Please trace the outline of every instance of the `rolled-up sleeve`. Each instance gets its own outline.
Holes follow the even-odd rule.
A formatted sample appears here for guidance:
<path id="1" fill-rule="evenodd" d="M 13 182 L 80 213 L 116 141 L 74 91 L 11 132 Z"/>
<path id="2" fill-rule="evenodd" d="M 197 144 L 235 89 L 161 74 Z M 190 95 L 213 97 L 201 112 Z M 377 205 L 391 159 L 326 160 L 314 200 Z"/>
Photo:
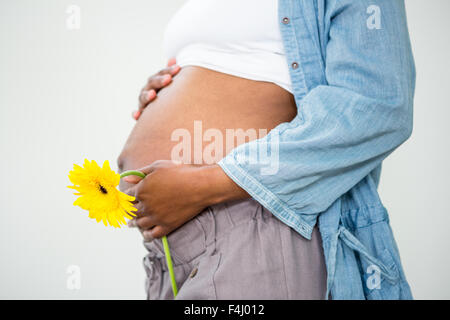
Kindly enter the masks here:
<path id="1" fill-rule="evenodd" d="M 407 26 L 403 1 L 392 0 L 364 1 L 339 0 L 329 1 L 326 15 L 329 23 L 324 59 L 326 82 L 313 88 L 297 102 L 299 114 L 290 122 L 280 124 L 263 137 L 241 145 L 233 149 L 218 164 L 234 181 L 281 220 L 309 239 L 318 215 L 329 207 L 332 203 L 366 176 L 411 135 L 413 124 L 413 100 L 415 81 L 415 70 Z"/>

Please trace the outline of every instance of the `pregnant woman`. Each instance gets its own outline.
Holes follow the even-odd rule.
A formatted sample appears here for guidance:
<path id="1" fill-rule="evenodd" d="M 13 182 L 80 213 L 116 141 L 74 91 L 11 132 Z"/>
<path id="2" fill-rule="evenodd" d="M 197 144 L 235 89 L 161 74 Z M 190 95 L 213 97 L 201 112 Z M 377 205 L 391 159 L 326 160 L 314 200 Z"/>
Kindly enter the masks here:
<path id="1" fill-rule="evenodd" d="M 118 160 L 120 170 L 139 169 L 148 175 L 143 179 L 126 177 L 120 187 L 136 197 L 138 217 L 129 223 L 141 230 L 148 253 L 144 260 L 147 277 L 147 299 L 173 299 L 161 237 L 167 235 L 171 251 L 179 299 L 390 299 L 411 299 L 411 293 L 402 268 L 386 211 L 377 193 L 382 161 L 411 135 L 415 70 L 409 40 L 403 1 L 329 0 L 296 1 L 292 0 L 188 0 L 170 21 L 165 34 L 165 49 L 168 57 L 175 57 L 177 63 L 150 78 L 141 95 L 141 110 L 134 115 L 137 121 Z"/>

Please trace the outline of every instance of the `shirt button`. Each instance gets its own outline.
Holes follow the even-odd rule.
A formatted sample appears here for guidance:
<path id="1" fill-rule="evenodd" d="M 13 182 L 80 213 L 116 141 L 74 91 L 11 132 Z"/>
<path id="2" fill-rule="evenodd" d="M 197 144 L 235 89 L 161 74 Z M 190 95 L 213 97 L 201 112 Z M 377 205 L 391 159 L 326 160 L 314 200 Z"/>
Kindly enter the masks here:
<path id="1" fill-rule="evenodd" d="M 299 65 L 298 64 L 297 62 L 293 62 L 291 65 L 293 69 L 297 69 Z"/>
<path id="2" fill-rule="evenodd" d="M 287 17 L 285 17 L 282 19 L 282 23 L 284 24 L 288 24 L 290 21 L 291 20 Z"/>
<path id="3" fill-rule="evenodd" d="M 194 278 L 196 275 L 198 271 L 198 269 L 196 266 L 192 271 L 189 276 L 190 278 Z"/>

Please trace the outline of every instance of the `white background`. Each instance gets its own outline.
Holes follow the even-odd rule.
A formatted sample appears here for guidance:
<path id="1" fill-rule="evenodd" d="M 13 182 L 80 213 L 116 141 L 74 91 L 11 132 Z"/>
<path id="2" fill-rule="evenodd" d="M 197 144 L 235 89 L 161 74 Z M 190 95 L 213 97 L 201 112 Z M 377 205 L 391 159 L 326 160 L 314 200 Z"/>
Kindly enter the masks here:
<path id="1" fill-rule="evenodd" d="M 137 230 L 107 228 L 87 218 L 87 214 L 71 204 L 76 199 L 68 188 L 68 173 L 74 163 L 81 163 L 85 157 L 101 163 L 108 158 L 115 169 L 116 158 L 134 122 L 130 115 L 136 106 L 138 91 L 148 77 L 166 64 L 162 49 L 163 32 L 169 19 L 183 1 L 126 0 L 39 0 L 0 0 L 0 165 L 2 172 L 0 195 L 0 298 L 57 299 L 145 299 L 142 258 L 145 253 Z M 391 224 L 399 247 L 404 268 L 416 299 L 450 299 L 450 243 L 449 140 L 448 125 L 450 113 L 449 93 L 450 47 L 448 32 L 450 28 L 450 2 L 446 0 L 406 0 L 409 26 L 417 70 L 414 127 L 412 136 L 384 162 L 379 192 L 383 202 L 390 212 Z M 66 8 L 72 3 L 81 7 L 81 29 L 68 30 Z M 69 290 L 66 285 L 69 265 L 78 265 L 81 271 L 81 289 Z"/>

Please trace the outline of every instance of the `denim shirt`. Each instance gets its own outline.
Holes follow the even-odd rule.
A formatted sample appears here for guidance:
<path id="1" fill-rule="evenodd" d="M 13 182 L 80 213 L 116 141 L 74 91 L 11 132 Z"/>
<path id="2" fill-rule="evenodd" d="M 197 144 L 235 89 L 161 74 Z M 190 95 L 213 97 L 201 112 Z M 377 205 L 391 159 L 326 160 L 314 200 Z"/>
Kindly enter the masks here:
<path id="1" fill-rule="evenodd" d="M 392 233 L 387 212 L 377 192 L 383 160 L 411 136 L 413 124 L 413 100 L 415 84 L 415 68 L 408 31 L 403 0 L 278 0 L 279 24 L 297 107 L 297 116 L 290 122 L 281 123 L 263 137 L 238 146 L 218 163 L 227 175 L 278 218 L 309 240 L 313 228 L 317 223 L 321 233 L 327 268 L 327 298 L 340 299 L 413 299 L 402 268 L 398 249 Z"/>

